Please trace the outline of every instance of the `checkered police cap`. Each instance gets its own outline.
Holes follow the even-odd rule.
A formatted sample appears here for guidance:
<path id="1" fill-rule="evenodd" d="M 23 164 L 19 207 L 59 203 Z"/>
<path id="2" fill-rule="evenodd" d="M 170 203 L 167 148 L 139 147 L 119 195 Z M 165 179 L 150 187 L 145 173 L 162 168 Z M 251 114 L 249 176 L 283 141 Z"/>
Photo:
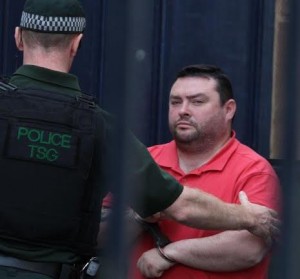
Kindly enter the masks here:
<path id="1" fill-rule="evenodd" d="M 24 9 L 22 13 L 20 25 L 22 28 L 39 32 L 58 33 L 81 33 L 84 31 L 86 24 L 85 16 L 82 7 L 78 1 L 79 0 L 27 0 L 25 4 Z"/>

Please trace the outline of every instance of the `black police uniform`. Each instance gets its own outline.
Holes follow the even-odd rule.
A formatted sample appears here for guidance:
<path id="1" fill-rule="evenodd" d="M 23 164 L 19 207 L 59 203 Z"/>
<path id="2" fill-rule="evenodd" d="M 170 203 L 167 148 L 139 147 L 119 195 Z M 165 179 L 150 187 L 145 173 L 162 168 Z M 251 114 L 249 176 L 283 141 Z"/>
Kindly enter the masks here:
<path id="1" fill-rule="evenodd" d="M 62 236 L 58 237 L 59 227 L 49 233 L 52 225 L 51 219 L 60 217 L 60 210 L 64 210 L 63 202 L 68 199 L 72 186 L 70 184 L 67 192 L 52 193 L 50 188 L 45 189 L 45 185 L 51 188 L 51 178 L 55 184 L 56 192 L 65 187 L 67 180 L 63 179 L 73 163 L 74 155 L 72 151 L 64 153 L 63 161 L 54 163 L 44 161 L 51 160 L 58 153 L 65 151 L 66 147 L 76 146 L 76 142 L 71 142 L 67 132 L 56 127 L 52 127 L 47 124 L 39 125 L 23 119 L 22 125 L 3 126 L 11 132 L 16 131 L 15 137 L 20 141 L 25 140 L 21 145 L 31 146 L 27 151 L 31 158 L 24 158 L 22 146 L 19 149 L 15 143 L 8 134 L 2 148 L 6 147 L 11 166 L 17 165 L 19 160 L 28 165 L 26 173 L 21 175 L 7 174 L 8 179 L 14 181 L 13 189 L 21 189 L 21 196 L 16 192 L 16 201 L 9 208 L 10 212 L 15 210 L 15 216 L 12 212 L 9 216 L 12 220 L 11 228 L 20 226 L 27 232 L 11 232 L 12 238 L 9 232 L 0 227 L 0 253 L 28 261 L 70 263 L 75 263 L 80 260 L 80 254 L 85 248 L 88 255 L 95 242 L 98 226 L 100 202 L 108 187 L 109 179 L 101 169 L 104 163 L 110 161 L 110 144 L 116 135 L 113 118 L 97 106 L 92 109 L 95 119 L 94 140 L 83 138 L 87 145 L 92 141 L 94 142 L 93 148 L 83 151 L 90 154 L 91 160 L 84 158 L 85 162 L 91 165 L 87 175 L 81 182 L 92 187 L 92 194 L 87 203 L 80 205 L 85 206 L 89 205 L 89 209 L 95 216 L 88 218 L 82 222 L 89 222 L 93 228 L 88 232 L 88 236 L 79 236 L 89 238 L 81 248 L 68 241 L 73 232 L 62 232 Z M 133 200 L 132 207 L 142 216 L 147 216 L 164 209 L 173 203 L 182 192 L 182 186 L 171 177 L 158 168 L 145 148 L 133 135 L 129 137 L 132 155 L 137 165 L 127 164 L 129 173 L 133 179 L 143 181 L 137 190 L 142 193 L 144 206 L 140 207 Z M 11 83 L 22 89 L 38 89 L 40 95 L 50 91 L 52 97 L 59 96 L 77 97 L 82 95 L 77 80 L 74 75 L 54 71 L 47 69 L 29 65 L 24 65 L 18 69 L 11 79 Z M 80 204 L 68 205 L 73 216 L 77 213 L 84 214 L 78 208 Z M 52 205 L 43 206 L 48 201 L 52 202 L 54 214 L 49 217 L 43 214 L 43 209 L 48 215 Z M 30 190 L 39 191 L 41 193 L 26 195 L 26 189 L 28 185 Z M 27 202 L 22 199 L 32 199 L 29 206 L 25 206 Z M 53 225 L 60 226 L 67 220 L 63 220 Z M 30 236 L 30 229 L 34 229 L 35 237 Z M 7 195 L 11 200 L 14 194 L 9 191 Z M 56 150 L 46 156 L 47 150 L 56 149 Z M 61 229 L 67 230 L 73 227 L 71 225 Z M 82 230 L 87 230 L 88 224 L 86 225 Z M 74 202 L 81 199 L 72 198 Z M 62 177 L 56 180 L 52 177 Z M 33 222 L 40 224 L 36 227 Z M 47 175 L 47 168 L 51 169 Z M 26 212 L 21 206 L 26 207 Z M 24 276 L 25 270 L 20 276 Z M 80 184 L 75 186 L 80 188 Z M 59 204 L 59 209 L 55 210 Z M 90 239 L 92 235 L 95 239 Z M 42 194 L 47 193 L 46 197 Z"/>

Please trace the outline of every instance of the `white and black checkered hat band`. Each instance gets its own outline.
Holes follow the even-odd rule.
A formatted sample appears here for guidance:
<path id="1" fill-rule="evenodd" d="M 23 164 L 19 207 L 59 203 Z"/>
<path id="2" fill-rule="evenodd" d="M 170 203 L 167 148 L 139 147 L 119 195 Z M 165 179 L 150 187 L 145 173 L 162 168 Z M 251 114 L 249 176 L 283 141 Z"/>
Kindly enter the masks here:
<path id="1" fill-rule="evenodd" d="M 81 33 L 85 29 L 86 21 L 84 17 L 60 17 L 42 16 L 28 13 L 23 11 L 22 14 L 20 26 L 26 29 L 34 30 L 42 32 L 65 33 Z"/>

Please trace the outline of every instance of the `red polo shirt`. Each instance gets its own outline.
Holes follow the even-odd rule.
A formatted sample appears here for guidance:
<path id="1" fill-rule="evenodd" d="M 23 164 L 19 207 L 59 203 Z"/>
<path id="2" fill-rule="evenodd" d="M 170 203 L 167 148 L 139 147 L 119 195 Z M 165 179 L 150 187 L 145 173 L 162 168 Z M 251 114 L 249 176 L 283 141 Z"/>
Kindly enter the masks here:
<path id="1" fill-rule="evenodd" d="M 153 146 L 149 148 L 151 154 L 160 167 L 172 175 L 181 183 L 188 186 L 201 189 L 214 195 L 226 202 L 233 203 L 239 203 L 238 195 L 241 190 L 245 191 L 250 201 L 259 204 L 278 210 L 280 200 L 279 181 L 271 165 L 262 157 L 246 146 L 240 143 L 235 137 L 235 132 L 229 142 L 208 162 L 202 166 L 186 174 L 179 167 L 175 141 L 166 144 Z M 269 260 L 269 255 L 262 262 L 251 268 L 242 271 L 232 272 L 212 272 L 204 271 L 177 264 L 164 272 L 160 278 L 165 279 L 216 279 L 220 278 L 241 279 L 266 279 Z M 160 221 L 161 230 L 173 241 L 210 236 L 218 233 L 218 231 L 205 230 L 201 230 L 188 227 L 169 220 Z M 136 262 L 142 253 L 154 247 L 151 237 L 145 233 L 137 245 L 133 254 L 132 269 L 132 274 L 128 277 L 134 279 L 144 278 L 136 267 Z"/>

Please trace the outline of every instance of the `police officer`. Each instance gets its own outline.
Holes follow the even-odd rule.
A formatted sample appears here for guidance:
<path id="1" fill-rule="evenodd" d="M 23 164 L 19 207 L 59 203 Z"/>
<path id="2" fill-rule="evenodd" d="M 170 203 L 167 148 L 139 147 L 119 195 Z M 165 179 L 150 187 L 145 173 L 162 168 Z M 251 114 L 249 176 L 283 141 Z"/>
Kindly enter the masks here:
<path id="1" fill-rule="evenodd" d="M 101 109 L 87 96 L 82 93 L 76 76 L 68 73 L 81 41 L 86 22 L 82 8 L 77 0 L 27 0 L 23 10 L 20 25 L 15 31 L 15 39 L 18 49 L 23 52 L 23 64 L 12 76 L 10 80 L 11 85 L 2 84 L 0 99 L 0 163 L 1 179 L 0 212 L 0 278 L 42 279 L 59 278 L 62 264 L 75 265 L 78 270 L 93 256 L 98 230 L 100 201 L 106 193 L 110 179 L 103 166 L 113 167 L 110 143 L 117 133 L 113 117 Z M 242 205 L 227 204 L 205 193 L 182 186 L 157 167 L 144 147 L 134 136 L 128 133 L 127 138 L 131 147 L 132 158 L 126 161 L 129 180 L 143 183 L 132 183 L 135 192 L 139 192 L 140 202 L 130 201 L 130 205 L 141 217 L 147 217 L 162 210 L 166 216 L 191 226 L 212 229 L 247 229 L 253 233 L 267 239 L 277 234 L 278 221 L 275 212 L 264 207 L 249 203 L 244 195 L 241 199 Z"/>

